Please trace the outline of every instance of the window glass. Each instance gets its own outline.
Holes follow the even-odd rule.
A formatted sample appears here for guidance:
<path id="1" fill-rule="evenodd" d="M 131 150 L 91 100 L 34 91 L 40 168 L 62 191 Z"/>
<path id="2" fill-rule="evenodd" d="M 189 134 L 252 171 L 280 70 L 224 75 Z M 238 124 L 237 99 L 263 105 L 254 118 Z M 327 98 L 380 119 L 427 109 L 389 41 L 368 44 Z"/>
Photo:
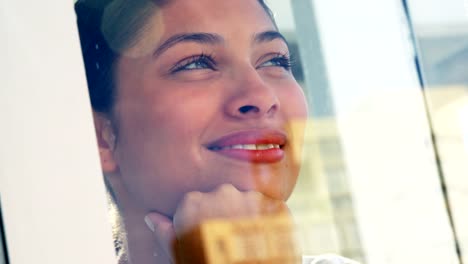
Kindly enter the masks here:
<path id="1" fill-rule="evenodd" d="M 137 2 L 115 1 L 108 3 L 77 1 L 76 8 L 99 149 L 104 176 L 116 218 L 115 241 L 120 261 L 167 261 L 173 254 L 167 241 L 185 241 L 177 245 L 190 245 L 192 230 L 200 230 L 216 242 L 206 257 L 225 262 L 251 258 L 263 258 L 268 262 L 272 256 L 293 260 L 298 257 L 333 252 L 364 263 L 401 263 L 402 258 L 408 262 L 440 263 L 457 259 L 452 219 L 447 210 L 446 197 L 441 188 L 444 182 L 437 163 L 438 150 L 433 143 L 431 122 L 427 118 L 425 97 L 421 93 L 420 70 L 417 63 L 412 28 L 404 3 L 385 1 L 381 3 L 301 0 L 295 1 L 268 1 L 276 22 L 261 1 L 247 2 L 243 5 L 205 0 L 203 11 L 186 2 L 143 1 Z M 269 218 L 281 212 L 264 210 L 259 203 L 290 209 L 294 218 Z M 281 245 L 285 249 L 272 255 L 271 249 Z M 227 11 L 217 23 L 211 22 L 221 18 L 217 10 Z M 293 219 L 296 226 L 292 230 L 287 225 Z M 228 233 L 215 231 L 218 225 Z M 193 252 L 185 248 L 180 256 Z M 280 236 L 288 243 L 278 244 Z M 431 240 L 422 236 L 430 231 Z M 266 232 L 257 232 L 260 224 Z M 212 224 L 209 219 L 222 219 Z M 246 222 L 238 222 L 239 214 Z"/>
<path id="2" fill-rule="evenodd" d="M 257 261 L 265 263 L 313 263 L 323 259 L 355 264 L 336 255 L 340 255 L 363 264 L 426 263 L 461 263 L 468 244 L 466 204 L 468 143 L 467 79 L 464 73 L 468 45 L 466 3 L 459 1 L 325 0 L 267 0 L 224 1 L 210 0 L 80 0 L 70 3 L 54 4 L 49 0 L 34 4 L 13 3 L 2 13 L 0 31 L 6 38 L 0 45 L 4 53 L 0 68 L 5 73 L 0 90 L 0 118 L 5 125 L 0 138 L 0 187 L 4 228 L 0 233 L 0 264 L 9 261 L 23 263 L 108 263 L 131 264 L 192 263 L 193 259 L 205 259 L 207 263 L 241 263 Z"/>

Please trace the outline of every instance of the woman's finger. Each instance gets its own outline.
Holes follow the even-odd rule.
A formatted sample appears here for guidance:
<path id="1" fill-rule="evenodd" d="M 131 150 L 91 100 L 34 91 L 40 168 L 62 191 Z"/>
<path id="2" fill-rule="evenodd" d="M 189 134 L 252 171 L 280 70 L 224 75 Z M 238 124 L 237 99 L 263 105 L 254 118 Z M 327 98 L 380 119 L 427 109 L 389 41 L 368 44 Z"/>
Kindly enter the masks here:
<path id="1" fill-rule="evenodd" d="M 167 217 L 155 212 L 151 212 L 145 216 L 145 221 L 148 227 L 153 233 L 159 246 L 163 251 L 162 253 L 168 257 L 173 264 L 174 262 L 174 246 L 176 238 L 172 221 Z M 156 252 L 156 254 L 160 254 L 162 252 Z"/>

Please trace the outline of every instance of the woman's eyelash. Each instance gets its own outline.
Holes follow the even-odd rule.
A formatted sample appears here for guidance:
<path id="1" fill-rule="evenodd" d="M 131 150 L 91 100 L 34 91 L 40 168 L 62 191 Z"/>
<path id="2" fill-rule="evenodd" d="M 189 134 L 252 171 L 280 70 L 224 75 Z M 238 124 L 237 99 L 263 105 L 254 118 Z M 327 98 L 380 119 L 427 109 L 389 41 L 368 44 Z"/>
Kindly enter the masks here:
<path id="1" fill-rule="evenodd" d="M 202 54 L 195 55 L 184 59 L 178 62 L 171 68 L 170 73 L 176 73 L 182 71 L 186 71 L 202 69 L 207 69 L 216 70 L 216 62 L 214 56 L 212 55 L 202 53 Z M 270 59 L 262 64 L 261 66 L 266 67 L 281 67 L 289 71 L 290 71 L 294 64 L 294 60 L 289 53 L 276 53 L 278 54 L 273 54 L 273 58 Z M 265 65 L 269 63 L 271 65 Z"/>
<path id="2" fill-rule="evenodd" d="M 196 55 L 186 58 L 180 61 L 173 66 L 170 71 L 172 73 L 176 73 L 180 71 L 189 70 L 193 70 L 206 68 L 214 70 L 216 66 L 215 60 L 213 56 L 214 55 L 202 54 L 204 53 Z M 188 66 L 193 66 L 191 67 Z"/>
<path id="3" fill-rule="evenodd" d="M 263 63 L 263 65 L 267 63 L 273 63 L 273 65 L 268 65 L 271 66 L 277 66 L 282 67 L 287 70 L 290 71 L 294 64 L 294 60 L 290 54 L 286 53 L 287 54 L 279 53 L 277 54 L 275 54 L 273 58 Z"/>

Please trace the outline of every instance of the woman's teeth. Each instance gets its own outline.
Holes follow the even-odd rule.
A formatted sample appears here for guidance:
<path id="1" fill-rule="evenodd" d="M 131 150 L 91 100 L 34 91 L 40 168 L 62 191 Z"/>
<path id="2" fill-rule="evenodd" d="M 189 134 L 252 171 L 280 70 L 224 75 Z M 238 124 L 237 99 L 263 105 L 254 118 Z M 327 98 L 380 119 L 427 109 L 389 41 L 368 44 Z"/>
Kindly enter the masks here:
<path id="1" fill-rule="evenodd" d="M 215 149 L 219 150 L 234 149 L 255 150 L 261 150 L 276 149 L 280 149 L 280 145 L 276 144 L 239 144 L 237 145 L 228 146 L 224 147 L 219 147 Z"/>

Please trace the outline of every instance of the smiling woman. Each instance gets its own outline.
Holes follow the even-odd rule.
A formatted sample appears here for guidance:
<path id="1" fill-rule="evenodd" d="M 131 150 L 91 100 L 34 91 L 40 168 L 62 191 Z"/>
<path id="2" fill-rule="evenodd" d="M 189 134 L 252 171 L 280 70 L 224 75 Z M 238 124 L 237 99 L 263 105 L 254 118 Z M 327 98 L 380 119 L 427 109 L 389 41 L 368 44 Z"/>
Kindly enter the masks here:
<path id="1" fill-rule="evenodd" d="M 291 130 L 295 122 L 305 120 L 307 116 L 306 102 L 302 91 L 291 73 L 291 62 L 286 40 L 278 31 L 270 11 L 263 1 L 251 0 L 226 1 L 210 0 L 183 0 L 161 1 L 132 0 L 98 1 L 81 0 L 76 3 L 76 8 L 90 95 L 94 111 L 95 124 L 102 166 L 106 182 L 123 224 L 121 236 L 126 242 L 121 253 L 121 262 L 134 264 L 169 263 L 174 259 L 172 244 L 208 219 L 234 219 L 274 215 L 287 215 L 286 201 L 294 189 L 300 165 L 294 153 L 300 153 L 302 128 Z"/>

